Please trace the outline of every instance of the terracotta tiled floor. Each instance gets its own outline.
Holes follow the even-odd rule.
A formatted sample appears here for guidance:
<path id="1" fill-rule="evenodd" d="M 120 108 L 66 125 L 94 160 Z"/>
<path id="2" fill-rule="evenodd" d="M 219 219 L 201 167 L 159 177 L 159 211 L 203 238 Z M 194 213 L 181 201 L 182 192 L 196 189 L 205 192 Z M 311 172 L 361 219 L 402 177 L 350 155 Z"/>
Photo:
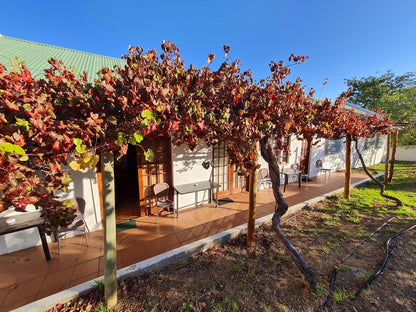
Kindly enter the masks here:
<path id="1" fill-rule="evenodd" d="M 39 246 L 0 256 L 0 312 L 8 311 L 76 285 L 103 275 L 104 271 L 103 244 L 102 231 L 97 231 L 89 234 L 89 248 L 85 243 L 85 237 L 81 236 L 66 239 L 61 242 L 61 254 L 57 254 L 57 243 L 49 243 L 52 260 L 46 262 L 41 246 Z M 124 231 L 117 234 L 117 269 L 122 268 L 167 251 L 245 223 L 247 219 L 248 199 L 248 193 L 230 196 L 234 201 L 221 205 L 216 209 L 214 203 L 180 211 L 179 218 L 175 218 L 171 213 L 163 212 L 157 225 L 155 215 L 136 219 L 137 228 Z M 330 178 L 320 177 L 304 185 L 299 189 L 296 183 L 289 184 L 284 196 L 290 206 L 343 187 L 344 183 L 344 175 L 340 173 L 332 173 Z M 261 190 L 257 196 L 257 218 L 272 214 L 274 207 L 273 194 L 267 190 Z M 355 174 L 352 178 L 353 183 L 366 178 Z"/>

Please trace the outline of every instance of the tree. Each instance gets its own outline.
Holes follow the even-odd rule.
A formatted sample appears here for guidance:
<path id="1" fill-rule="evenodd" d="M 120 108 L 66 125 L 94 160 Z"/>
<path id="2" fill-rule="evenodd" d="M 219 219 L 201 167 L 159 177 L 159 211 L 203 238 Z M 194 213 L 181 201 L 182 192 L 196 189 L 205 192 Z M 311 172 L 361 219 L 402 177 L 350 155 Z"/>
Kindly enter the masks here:
<path id="1" fill-rule="evenodd" d="M 368 76 L 368 77 L 345 79 L 346 84 L 353 89 L 349 96 L 348 101 L 368 109 L 373 110 L 377 109 L 378 107 L 397 123 L 406 128 L 399 132 L 398 145 L 416 145 L 416 139 L 416 73 L 410 72 L 400 75 L 396 75 L 389 71 L 380 76 Z"/>

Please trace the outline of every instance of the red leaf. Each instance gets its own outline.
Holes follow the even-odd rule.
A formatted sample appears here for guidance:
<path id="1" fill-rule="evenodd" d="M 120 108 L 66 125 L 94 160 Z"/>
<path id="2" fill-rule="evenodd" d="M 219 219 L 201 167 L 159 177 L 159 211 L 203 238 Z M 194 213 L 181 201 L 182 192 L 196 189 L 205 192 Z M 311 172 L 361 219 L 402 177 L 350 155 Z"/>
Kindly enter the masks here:
<path id="1" fill-rule="evenodd" d="M 60 145 L 59 141 L 55 141 L 52 148 L 55 150 L 59 151 L 60 149 Z"/>
<path id="2" fill-rule="evenodd" d="M 172 129 L 173 131 L 177 131 L 179 127 L 178 126 L 178 122 L 174 121 L 172 124 Z"/>

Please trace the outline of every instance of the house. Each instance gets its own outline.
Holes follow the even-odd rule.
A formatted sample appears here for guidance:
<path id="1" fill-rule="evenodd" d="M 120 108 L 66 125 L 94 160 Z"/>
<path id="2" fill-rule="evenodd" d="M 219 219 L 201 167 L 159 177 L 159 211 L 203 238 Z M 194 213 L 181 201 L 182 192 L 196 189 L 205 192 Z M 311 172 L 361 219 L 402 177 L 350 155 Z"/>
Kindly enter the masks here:
<path id="1" fill-rule="evenodd" d="M 115 166 L 116 214 L 119 221 L 145 216 L 154 213 L 154 203 L 153 184 L 160 182 L 166 182 L 173 186 L 210 180 L 212 176 L 214 181 L 220 184 L 219 198 L 244 191 L 247 187 L 246 178 L 238 173 L 230 164 L 224 144 L 211 148 L 201 141 L 196 151 L 192 151 L 185 145 L 174 147 L 168 137 L 160 137 L 154 140 L 141 142 L 144 148 L 151 148 L 155 154 L 154 160 L 150 162 L 146 161 L 141 149 L 131 145 L 126 155 Z M 87 71 L 91 81 L 101 67 L 111 68 L 115 65 L 124 66 L 124 60 L 7 37 L 0 35 L 0 62 L 10 69 L 9 60 L 17 57 L 24 62 L 35 77 L 42 78 L 44 69 L 50 67 L 46 60 L 52 57 L 63 60 L 65 64 L 81 72 Z M 305 141 L 299 141 L 294 137 L 284 139 L 289 149 L 276 152 L 282 167 L 297 163 L 304 172 L 308 172 L 310 177 L 316 177 L 316 160 L 323 160 L 323 166 L 335 171 L 344 169 L 345 146 L 343 140 L 331 141 L 325 139 L 308 146 Z M 81 197 L 86 201 L 85 219 L 91 231 L 102 229 L 102 213 L 100 175 L 99 168 L 88 169 L 85 173 L 75 172 L 68 168 L 72 178 L 71 186 L 66 198 Z M 0 255 L 40 244 L 39 236 L 35 228 L 23 231 L 0 236 Z M 384 157 L 385 138 L 380 137 L 359 141 L 367 164 L 379 163 Z M 208 189 L 196 193 L 184 194 L 176 197 L 180 209 L 196 206 L 207 202 L 210 196 Z M 213 166 L 206 169 L 201 165 L 205 161 L 213 162 Z M 359 166 L 358 159 L 354 156 L 353 167 Z M 261 167 L 267 167 L 267 163 L 260 158 Z"/>

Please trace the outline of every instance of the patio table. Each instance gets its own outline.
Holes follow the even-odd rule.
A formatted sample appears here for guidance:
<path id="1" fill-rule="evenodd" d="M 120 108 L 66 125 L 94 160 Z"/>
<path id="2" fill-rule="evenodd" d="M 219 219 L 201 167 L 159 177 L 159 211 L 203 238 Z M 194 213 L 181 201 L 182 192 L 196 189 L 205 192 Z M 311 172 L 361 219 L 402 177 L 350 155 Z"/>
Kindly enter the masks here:
<path id="1" fill-rule="evenodd" d="M 285 177 L 284 182 L 284 191 L 282 192 L 285 192 L 287 184 L 288 184 L 289 176 L 298 176 L 299 189 L 301 186 L 301 179 L 302 171 L 297 169 L 289 168 L 285 168 L 281 170 L 281 172 L 284 176 Z"/>
<path id="2" fill-rule="evenodd" d="M 36 212 L 29 212 L 11 216 L 5 217 L 0 218 L 0 235 L 5 235 L 11 233 L 20 231 L 36 227 L 38 230 L 46 260 L 50 260 L 51 259 L 49 250 L 44 229 L 45 220 L 41 217 L 39 212 L 35 211 Z M 5 221 L 8 219 L 15 219 L 15 223 L 9 224 Z"/>
<path id="3" fill-rule="evenodd" d="M 198 191 L 209 190 L 209 201 L 211 204 L 212 200 L 212 189 L 216 187 L 216 207 L 218 207 L 218 198 L 219 186 L 221 185 L 215 182 L 207 181 L 201 181 L 199 182 L 191 183 L 179 185 L 174 186 L 174 190 L 176 193 L 176 206 L 178 210 L 179 208 L 179 204 L 178 200 L 179 194 L 182 194 L 195 193 L 195 201 L 197 204 L 197 193 Z"/>

